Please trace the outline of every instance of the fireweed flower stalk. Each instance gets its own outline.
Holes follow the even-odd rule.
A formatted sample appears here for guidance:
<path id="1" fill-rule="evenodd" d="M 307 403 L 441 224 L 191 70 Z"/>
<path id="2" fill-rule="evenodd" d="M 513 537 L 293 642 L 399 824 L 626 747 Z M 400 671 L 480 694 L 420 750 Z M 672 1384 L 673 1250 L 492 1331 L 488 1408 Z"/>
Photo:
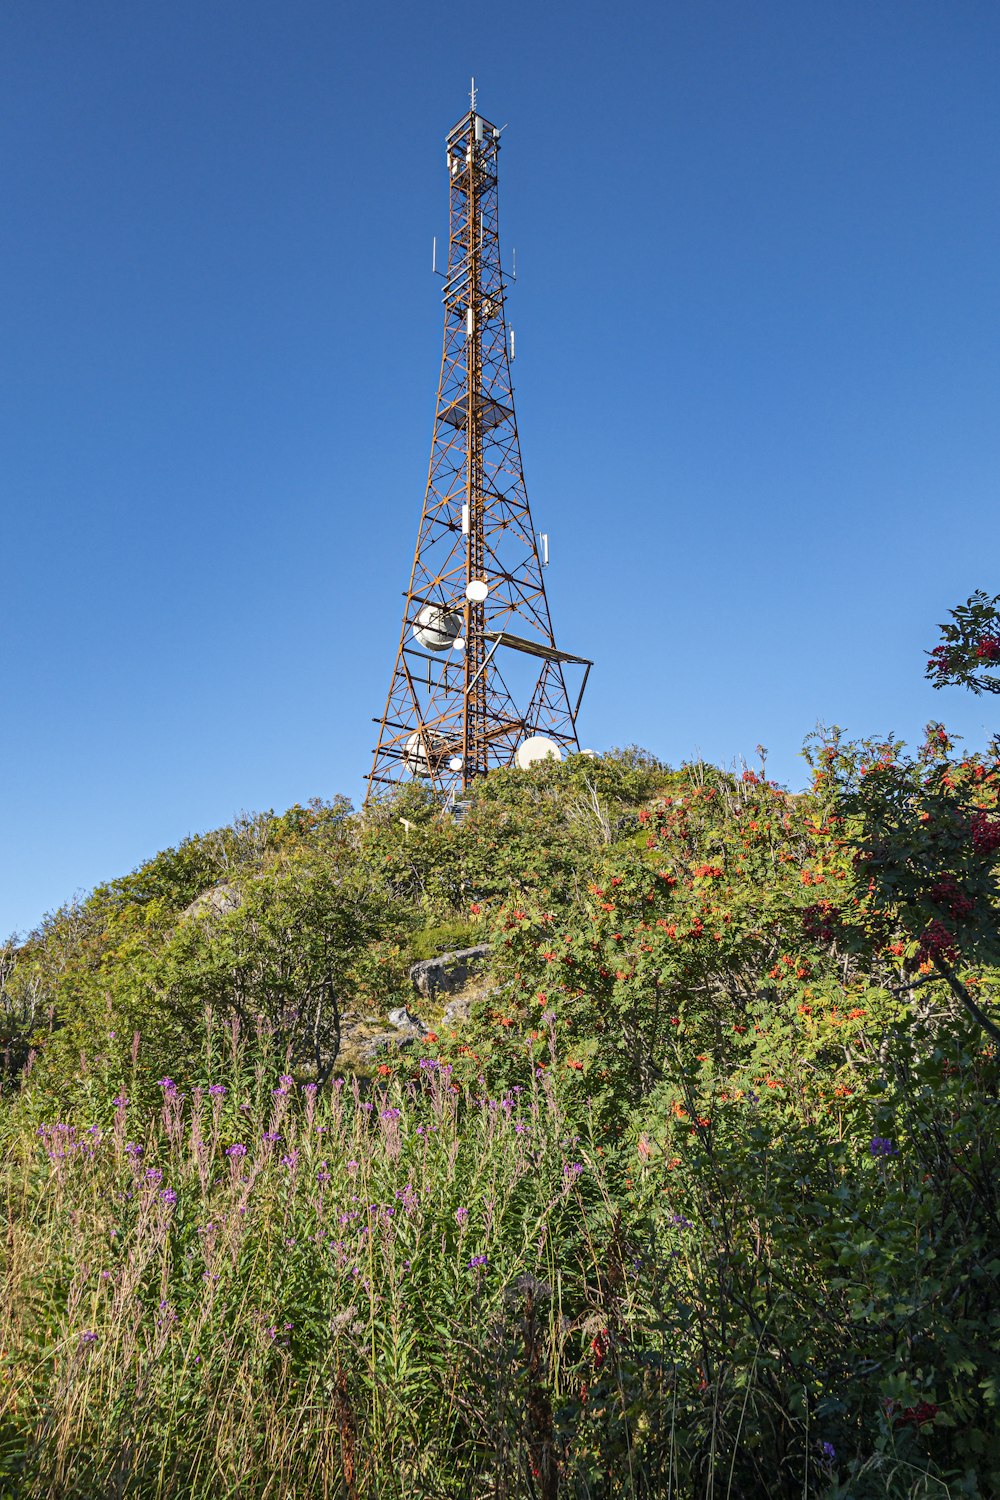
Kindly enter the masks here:
<path id="1" fill-rule="evenodd" d="M 130 1101 L 122 1090 L 113 1100 L 113 1104 L 115 1112 L 113 1130 L 114 1151 L 116 1158 L 120 1159 L 123 1151 L 127 1126 L 127 1112 Z"/>

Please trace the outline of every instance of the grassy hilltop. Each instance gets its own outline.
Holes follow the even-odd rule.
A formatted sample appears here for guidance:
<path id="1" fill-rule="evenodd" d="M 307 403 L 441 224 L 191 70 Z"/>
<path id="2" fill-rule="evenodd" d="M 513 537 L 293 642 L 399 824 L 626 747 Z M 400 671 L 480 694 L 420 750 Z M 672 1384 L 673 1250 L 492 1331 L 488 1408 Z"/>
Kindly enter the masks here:
<path id="1" fill-rule="evenodd" d="M 443 1497 L 988 1497 L 1000 1494 L 1000 1270 L 996 1043 L 988 1013 L 997 975 L 998 754 L 957 755 L 938 729 L 915 759 L 896 744 L 846 745 L 834 735 L 811 745 L 812 790 L 791 796 L 759 771 L 667 766 L 636 750 L 491 775 L 458 822 L 417 786 L 367 814 L 336 801 L 254 818 L 185 842 L 51 917 L 3 958 L 3 1299 L 0 1308 L 0 1493 L 40 1496 Z M 464 996 L 418 997 L 408 976 L 415 958 L 485 943 L 489 960 Z M 387 1012 L 403 1005 L 419 1022 L 393 1031 Z"/>

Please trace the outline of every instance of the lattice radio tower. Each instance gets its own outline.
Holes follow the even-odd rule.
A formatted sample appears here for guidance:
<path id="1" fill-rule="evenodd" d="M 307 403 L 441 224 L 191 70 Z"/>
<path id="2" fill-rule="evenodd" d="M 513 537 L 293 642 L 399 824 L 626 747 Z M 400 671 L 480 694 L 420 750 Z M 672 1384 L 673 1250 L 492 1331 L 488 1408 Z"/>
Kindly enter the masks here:
<path id="1" fill-rule="evenodd" d="M 444 342 L 428 480 L 396 660 L 368 783 L 368 799 L 405 779 L 419 777 L 454 798 L 492 769 L 579 749 L 576 721 L 591 662 L 556 649 L 543 576 L 549 541 L 534 532 L 523 475 L 511 377 L 514 341 L 505 319 L 506 282 L 500 254 L 497 174 L 501 132 L 477 112 L 474 83 L 470 110 L 446 136 L 446 162 L 450 191 L 450 233 L 444 289 Z"/>

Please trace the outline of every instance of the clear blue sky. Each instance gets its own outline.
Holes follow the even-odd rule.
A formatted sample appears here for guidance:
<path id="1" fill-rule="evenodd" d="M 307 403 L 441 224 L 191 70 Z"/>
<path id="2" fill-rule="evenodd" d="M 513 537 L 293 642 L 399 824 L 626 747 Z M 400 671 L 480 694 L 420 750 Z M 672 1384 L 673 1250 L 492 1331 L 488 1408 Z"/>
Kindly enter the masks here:
<path id="1" fill-rule="evenodd" d="M 233 813 L 343 792 L 359 800 L 388 680 L 426 474 L 442 330 L 429 244 L 447 225 L 443 135 L 466 108 L 470 73 L 487 116 L 508 126 L 501 160 L 502 226 L 519 268 L 508 311 L 517 332 L 516 396 L 528 487 L 538 526 L 552 535 L 551 606 L 561 645 L 596 660 L 580 733 L 596 749 L 638 741 L 675 763 L 698 752 L 726 764 L 766 743 L 778 779 L 802 784 L 801 741 L 818 720 L 915 737 L 934 714 L 981 743 L 996 704 L 928 688 L 921 657 L 950 605 L 998 579 L 1000 11 L 994 0 L 659 0 L 615 5 L 514 0 L 502 8 L 275 0 L 4 0 L 0 15 L 3 206 L 0 218 L 0 499 L 3 514 L 0 931 L 28 930 L 46 910 Z"/>

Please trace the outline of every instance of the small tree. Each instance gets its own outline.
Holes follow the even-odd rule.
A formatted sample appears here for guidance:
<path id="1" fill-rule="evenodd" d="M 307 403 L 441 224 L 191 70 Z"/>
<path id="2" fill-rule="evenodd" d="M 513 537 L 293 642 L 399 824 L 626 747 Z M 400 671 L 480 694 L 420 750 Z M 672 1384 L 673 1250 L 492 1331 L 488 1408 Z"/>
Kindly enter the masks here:
<path id="1" fill-rule="evenodd" d="M 936 688 L 952 685 L 963 685 L 976 694 L 1000 692 L 1000 677 L 992 675 L 987 669 L 1000 662 L 1000 594 L 991 598 L 982 591 L 976 591 L 966 602 L 950 612 L 951 622 L 940 625 L 943 641 L 928 654 L 926 674 Z"/>
<path id="2" fill-rule="evenodd" d="M 398 979 L 394 938 L 405 924 L 405 918 L 380 881 L 369 878 L 363 871 L 297 850 L 277 867 L 241 881 L 239 906 L 216 920 L 193 918 L 182 925 L 164 956 L 169 1002 L 183 1013 L 209 1002 L 217 1014 L 236 1014 L 249 1027 L 261 1026 L 272 1036 L 275 1053 L 311 1070 L 320 1085 L 330 1077 L 339 1055 L 342 1011 L 361 997 L 371 1006 L 387 999 Z"/>
<path id="3" fill-rule="evenodd" d="M 940 976 L 978 1026 L 1000 1043 L 1000 1028 L 971 991 L 988 984 L 1000 965 L 1000 740 L 995 736 L 984 753 L 960 755 L 943 724 L 931 722 L 917 757 L 904 756 L 900 743 L 891 740 L 879 748 L 842 745 L 835 735 L 820 752 L 852 840 L 856 870 L 867 877 L 856 918 L 876 946 L 890 943 L 909 975 Z M 944 641 L 928 654 L 927 674 L 936 686 L 963 685 L 977 693 L 1000 692 L 1000 679 L 984 669 L 1000 660 L 1000 598 L 977 592 L 951 613 L 952 622 L 941 627 Z"/>

